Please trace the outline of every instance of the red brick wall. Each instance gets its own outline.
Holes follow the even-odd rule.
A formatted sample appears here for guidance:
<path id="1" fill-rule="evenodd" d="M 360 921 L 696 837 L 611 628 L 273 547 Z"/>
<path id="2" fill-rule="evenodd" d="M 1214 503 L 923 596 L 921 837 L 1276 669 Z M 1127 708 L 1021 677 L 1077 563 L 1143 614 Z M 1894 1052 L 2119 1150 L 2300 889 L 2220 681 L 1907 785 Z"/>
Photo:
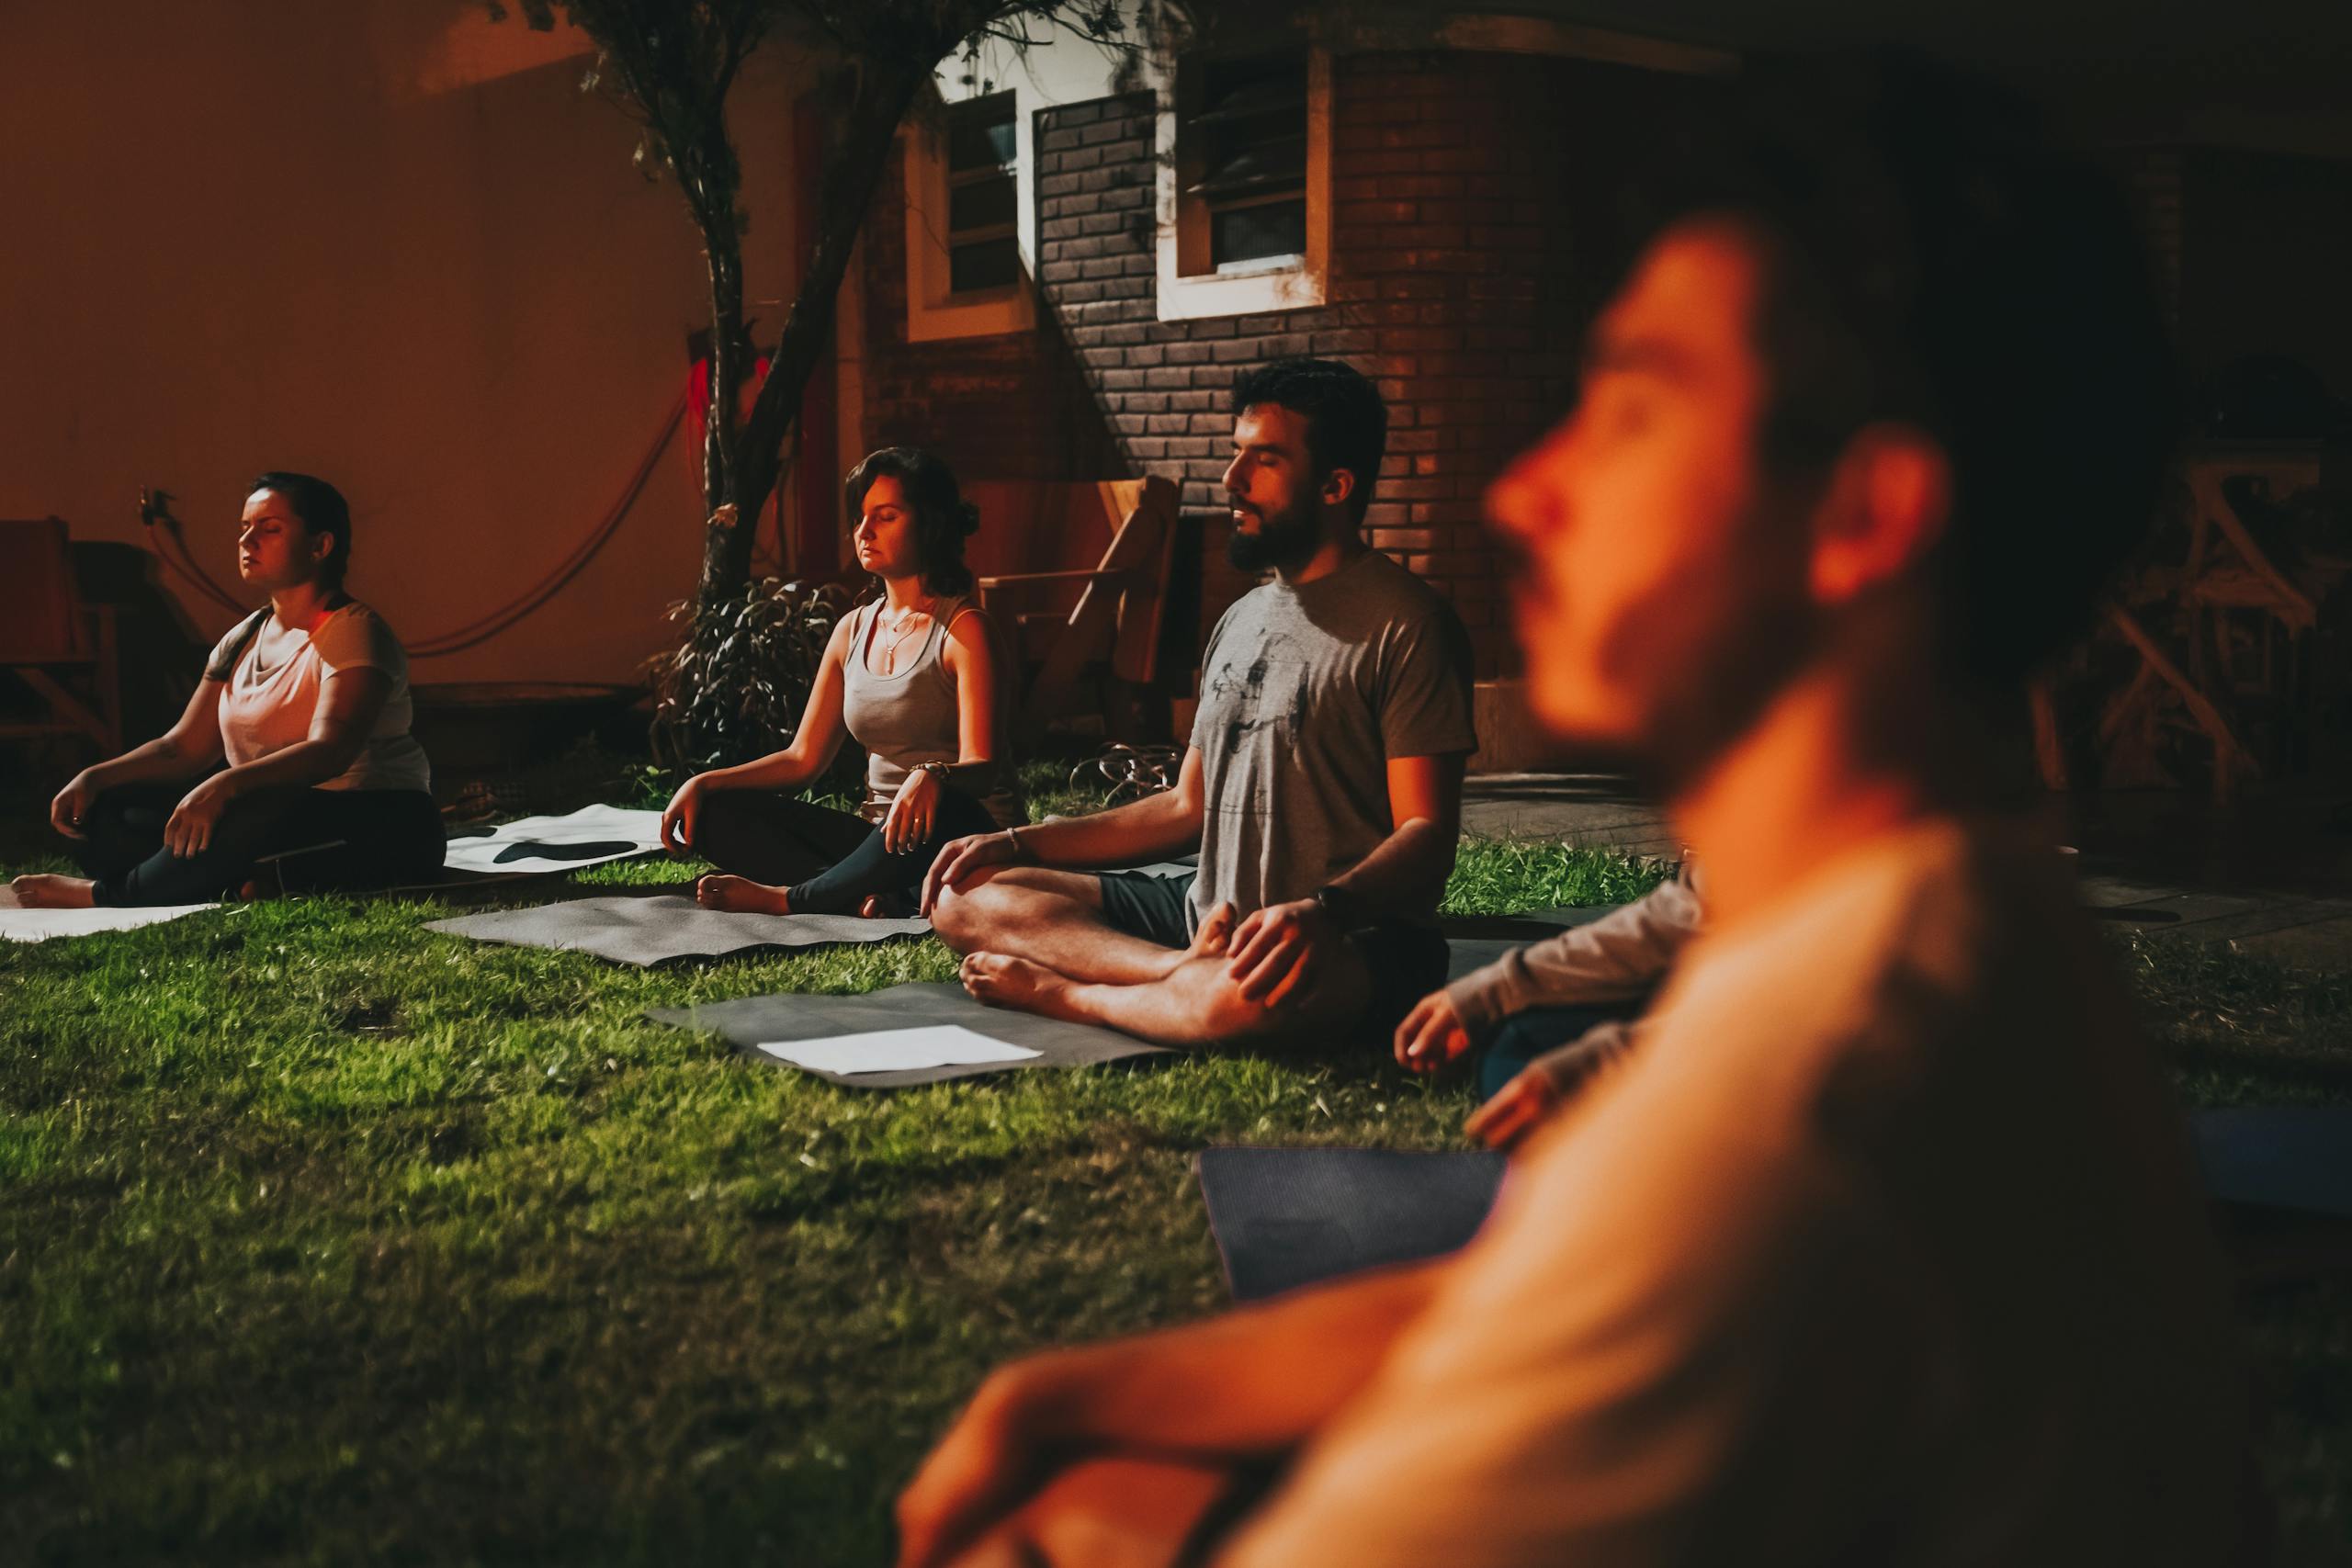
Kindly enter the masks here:
<path id="1" fill-rule="evenodd" d="M 1500 599 L 1500 563 L 1479 527 L 1481 491 L 1500 467 L 1566 407 L 1583 321 L 1607 266 L 1592 237 L 1633 144 L 1698 83 L 1587 62 L 1514 56 L 1413 53 L 1345 56 L 1333 62 L 1333 261 L 1327 305 L 1275 314 L 1164 322 L 1157 321 L 1152 100 L 1141 94 L 1046 110 L 1036 128 L 1040 284 L 1131 463 L 1182 480 L 1184 504 L 1202 527 L 1204 626 L 1248 583 L 1224 565 L 1219 480 L 1230 443 L 1229 389 L 1236 368 L 1280 355 L 1309 353 L 1346 359 L 1375 378 L 1391 406 L 1391 434 L 1368 536 L 1450 595 L 1472 631 L 1482 677 L 1508 671 L 1511 657 Z"/>

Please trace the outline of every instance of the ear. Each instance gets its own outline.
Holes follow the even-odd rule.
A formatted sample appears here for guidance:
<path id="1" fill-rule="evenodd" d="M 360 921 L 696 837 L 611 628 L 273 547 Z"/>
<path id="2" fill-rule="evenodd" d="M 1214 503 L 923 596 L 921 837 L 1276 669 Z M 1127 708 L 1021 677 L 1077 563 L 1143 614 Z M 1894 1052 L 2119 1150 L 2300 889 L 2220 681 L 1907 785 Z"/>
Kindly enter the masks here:
<path id="1" fill-rule="evenodd" d="M 1356 487 L 1355 474 L 1350 468 L 1340 468 L 1330 470 L 1322 483 L 1318 494 L 1319 501 L 1326 506 L 1340 506 L 1345 504 Z"/>
<path id="2" fill-rule="evenodd" d="M 1913 425 L 1889 423 L 1867 426 L 1854 436 L 1838 460 L 1815 518 L 1809 585 L 1815 601 L 1826 604 L 1843 604 L 1905 573 L 1919 562 L 1940 539 L 1950 519 L 1951 464 L 1941 445 Z"/>
<path id="3" fill-rule="evenodd" d="M 311 550 L 314 564 L 322 564 L 334 553 L 340 536 L 331 531 L 320 531 L 311 536 Z"/>

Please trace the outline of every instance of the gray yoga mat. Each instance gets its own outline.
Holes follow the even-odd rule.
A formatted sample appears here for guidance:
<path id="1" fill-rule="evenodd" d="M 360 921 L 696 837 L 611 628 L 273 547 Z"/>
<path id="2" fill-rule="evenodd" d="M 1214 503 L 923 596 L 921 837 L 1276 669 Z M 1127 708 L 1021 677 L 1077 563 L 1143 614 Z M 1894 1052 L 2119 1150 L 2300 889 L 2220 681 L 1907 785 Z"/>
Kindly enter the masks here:
<path id="1" fill-rule="evenodd" d="M 1440 1256 L 1466 1243 L 1484 1221 L 1500 1183 L 1502 1156 L 1480 1152 L 1417 1154 L 1356 1149 L 1212 1148 L 1198 1156 L 1199 1179 L 1212 1229 L 1236 1300 L 1249 1300 L 1374 1267 Z M 2248 1208 L 2352 1218 L 2352 1108 L 2272 1108 L 2207 1111 L 2190 1118 L 2206 1187 L 2214 1199 Z"/>
<path id="2" fill-rule="evenodd" d="M 1250 1301 L 1370 1268 L 1420 1260 L 1457 1250 L 1476 1233 L 1493 1203 L 1503 1172 L 1503 1156 L 1481 1152 L 1421 1153 L 1342 1148 L 1300 1149 L 1223 1147 L 1204 1150 L 1196 1157 L 1197 1177 L 1231 1292 L 1237 1301 Z"/>
<path id="3" fill-rule="evenodd" d="M 589 897 L 428 921 L 427 929 L 483 942 L 588 953 L 614 962 L 644 965 L 694 956 L 714 957 L 751 949 L 870 942 L 929 932 L 929 921 L 919 919 L 872 919 L 836 915 L 774 915 L 706 910 L 686 896 Z"/>
<path id="4" fill-rule="evenodd" d="M 2193 1118 L 2199 1158 L 2207 1188 L 2216 1199 L 2233 1205 L 2352 1218 L 2352 1108 L 2264 1107 L 2202 1111 Z"/>
<path id="5" fill-rule="evenodd" d="M 779 994 L 689 1007 L 648 1009 L 646 1017 L 683 1028 L 716 1031 L 747 1055 L 770 1066 L 791 1066 L 757 1050 L 757 1045 L 941 1024 L 959 1025 L 989 1038 L 1040 1053 L 1019 1062 L 954 1065 L 910 1070 L 844 1075 L 811 1068 L 796 1068 L 846 1087 L 875 1089 L 910 1087 L 1005 1070 L 1089 1066 L 1168 1051 L 1114 1031 L 985 1007 L 955 982 L 907 983 L 860 995 Z"/>

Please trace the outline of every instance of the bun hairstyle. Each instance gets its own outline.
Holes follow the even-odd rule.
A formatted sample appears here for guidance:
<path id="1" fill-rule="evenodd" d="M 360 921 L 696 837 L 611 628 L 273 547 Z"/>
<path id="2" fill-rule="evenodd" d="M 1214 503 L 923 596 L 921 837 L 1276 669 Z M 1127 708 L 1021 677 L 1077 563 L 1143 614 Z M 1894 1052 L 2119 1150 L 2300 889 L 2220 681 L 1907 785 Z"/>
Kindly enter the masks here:
<path id="1" fill-rule="evenodd" d="M 964 559 L 964 540 L 977 530 L 980 519 L 977 506 L 963 498 L 954 470 L 937 455 L 915 447 L 891 446 L 871 453 L 853 469 L 843 483 L 847 510 L 854 516 L 861 513 L 868 491 L 881 477 L 896 478 L 913 517 L 917 557 L 925 591 L 937 596 L 969 593 L 975 578 Z"/>
<path id="2" fill-rule="evenodd" d="M 247 495 L 265 490 L 281 495 L 310 534 L 330 533 L 335 540 L 334 547 L 320 564 L 318 578 L 329 590 L 341 591 L 347 571 L 352 544 L 350 512 L 345 497 L 333 484 L 313 476 L 297 472 L 274 470 L 262 472 L 247 486 Z"/>

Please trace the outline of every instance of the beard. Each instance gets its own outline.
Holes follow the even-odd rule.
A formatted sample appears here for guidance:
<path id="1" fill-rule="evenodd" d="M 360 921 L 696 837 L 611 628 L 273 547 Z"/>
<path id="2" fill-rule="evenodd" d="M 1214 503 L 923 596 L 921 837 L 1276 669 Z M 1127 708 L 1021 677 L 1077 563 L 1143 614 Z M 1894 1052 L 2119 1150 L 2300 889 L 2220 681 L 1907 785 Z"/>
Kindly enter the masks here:
<path id="1" fill-rule="evenodd" d="M 1248 534 L 1237 527 L 1228 535 L 1226 548 L 1228 562 L 1238 570 L 1254 574 L 1270 569 L 1283 570 L 1305 564 L 1322 542 L 1313 505 L 1295 505 L 1277 513 L 1268 513 L 1235 501 L 1234 507 L 1258 513 L 1259 528 Z"/>

